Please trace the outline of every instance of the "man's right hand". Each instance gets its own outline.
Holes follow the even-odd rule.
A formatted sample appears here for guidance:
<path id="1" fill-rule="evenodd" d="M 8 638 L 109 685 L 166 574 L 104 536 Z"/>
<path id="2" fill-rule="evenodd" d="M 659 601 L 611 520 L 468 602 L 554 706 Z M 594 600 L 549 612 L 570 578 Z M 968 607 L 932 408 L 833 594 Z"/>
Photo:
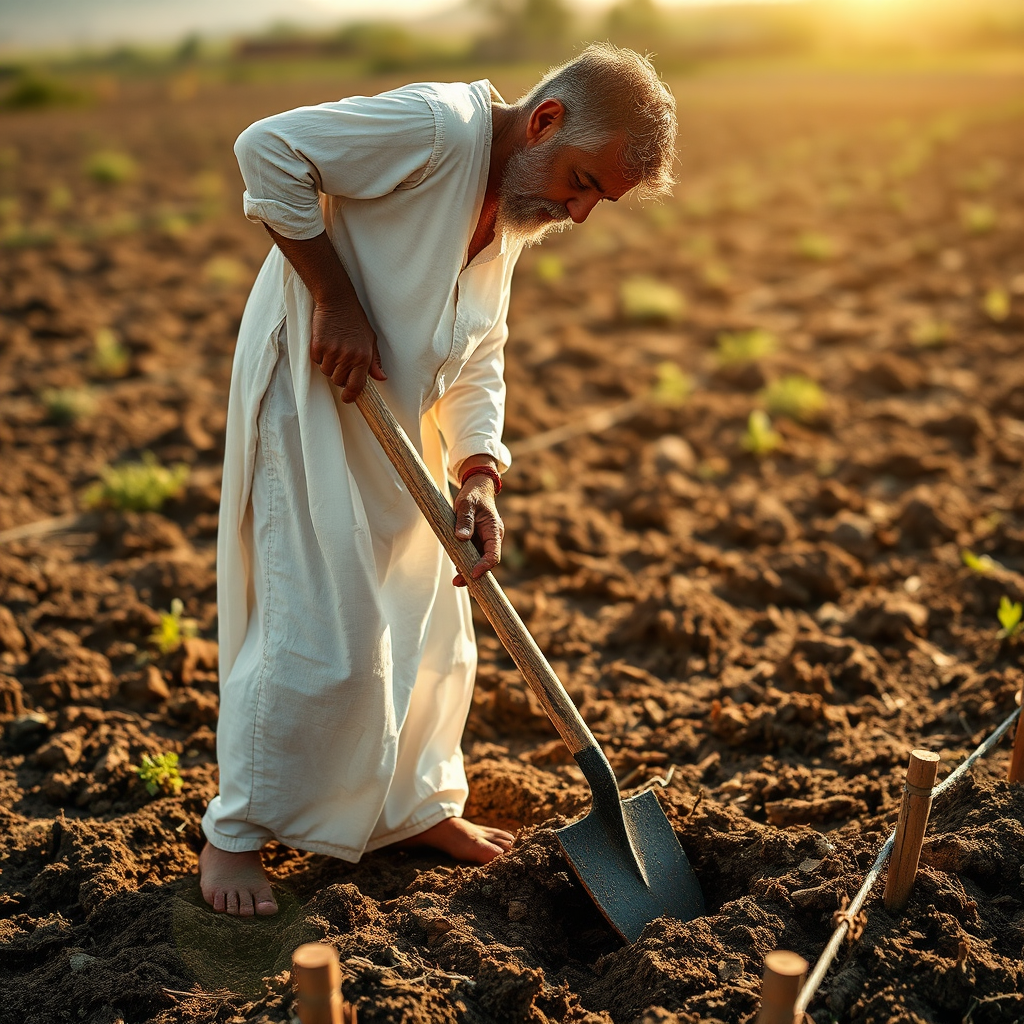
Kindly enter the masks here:
<path id="1" fill-rule="evenodd" d="M 379 382 L 388 379 L 382 367 L 375 333 L 363 317 L 352 317 L 352 311 L 317 305 L 313 314 L 310 353 L 312 359 L 332 382 L 343 389 L 341 396 L 343 402 L 350 403 L 356 400 L 364 388 L 368 375 Z"/>
<path id="2" fill-rule="evenodd" d="M 365 386 L 368 375 L 379 381 L 387 379 L 380 360 L 376 336 L 362 307 L 349 277 L 325 231 L 312 239 L 298 240 L 285 238 L 267 224 L 267 231 L 303 280 L 314 301 L 310 351 L 311 358 L 334 384 L 342 388 L 341 400 L 347 404 L 355 401 Z"/>

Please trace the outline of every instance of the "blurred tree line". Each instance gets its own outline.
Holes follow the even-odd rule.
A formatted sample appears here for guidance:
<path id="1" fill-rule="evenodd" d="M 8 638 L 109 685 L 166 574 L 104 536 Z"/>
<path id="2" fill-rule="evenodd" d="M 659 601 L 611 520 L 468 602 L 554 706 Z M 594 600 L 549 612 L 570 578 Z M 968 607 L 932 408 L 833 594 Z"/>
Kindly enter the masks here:
<path id="1" fill-rule="evenodd" d="M 190 74 L 206 68 L 230 75 L 259 74 L 264 64 L 272 74 L 275 62 L 300 67 L 308 62 L 344 61 L 355 72 L 435 73 L 449 67 L 455 76 L 462 66 L 513 62 L 550 63 L 565 59 L 581 44 L 599 38 L 656 55 L 660 70 L 676 70 L 707 60 L 814 53 L 901 57 L 911 54 L 934 54 L 963 49 L 1024 49 L 1024 0 L 795 0 L 773 3 L 747 1 L 666 7 L 653 0 L 615 0 L 602 11 L 584 10 L 576 0 L 465 0 L 445 13 L 410 24 L 380 19 L 346 24 L 333 31 L 317 32 L 281 25 L 235 42 L 230 48 L 191 35 L 172 47 L 158 50 L 120 46 L 103 53 L 85 52 L 53 62 L 0 61 L 0 110 L 88 102 L 89 89 L 78 84 L 83 74 L 98 73 L 114 79 Z"/>
<path id="2" fill-rule="evenodd" d="M 1024 45 L 1024 2 L 1017 0 L 892 0 L 865 5 L 854 0 L 800 0 L 784 3 L 738 3 L 666 8 L 651 0 L 617 0 L 601 14 L 585 14 L 569 0 L 467 0 L 461 10 L 453 12 L 443 31 L 424 24 L 415 30 L 392 21 L 370 21 L 347 25 L 331 36 L 315 38 L 271 34 L 242 44 L 238 52 L 244 56 L 265 56 L 274 53 L 310 51 L 364 60 L 369 70 L 390 71 L 442 63 L 542 61 L 562 60 L 578 43 L 602 38 L 640 50 L 657 52 L 660 66 L 684 65 L 695 60 L 726 56 L 750 56 L 838 49 L 901 52 L 957 48 Z"/>

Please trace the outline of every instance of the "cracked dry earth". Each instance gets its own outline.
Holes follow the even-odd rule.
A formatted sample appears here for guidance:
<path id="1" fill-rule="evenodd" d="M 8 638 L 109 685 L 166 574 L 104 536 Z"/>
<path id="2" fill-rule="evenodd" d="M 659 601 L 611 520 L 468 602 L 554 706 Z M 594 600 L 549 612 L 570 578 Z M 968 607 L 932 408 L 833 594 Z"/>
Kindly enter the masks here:
<path id="1" fill-rule="evenodd" d="M 482 667 L 465 739 L 474 819 L 519 830 L 513 851 L 484 868 L 466 868 L 414 850 L 379 852 L 352 866 L 274 846 L 268 852 L 283 909 L 274 920 L 236 921 L 209 912 L 195 885 L 200 813 L 215 790 L 217 710 L 214 548 L 226 394 L 235 326 L 268 242 L 241 217 L 229 145 L 245 124 L 277 109 L 398 83 L 210 84 L 188 101 L 156 81 L 135 83 L 93 109 L 0 115 L 0 191 L 14 224 L 0 253 L 0 531 L 64 515 L 62 529 L 0 543 L 0 820 L 0 1019 L 21 1024 L 193 1024 L 289 1021 L 293 1006 L 286 975 L 291 950 L 307 939 L 333 942 L 361 1022 L 530 1022 L 534 1024 L 750 1024 L 756 1017 L 763 956 L 779 946 L 815 960 L 894 822 L 909 749 L 922 745 L 941 754 L 940 780 L 1012 710 L 1022 682 L 1020 644 L 999 637 L 999 600 L 1024 601 L 1024 180 L 1024 122 L 1019 79 L 1002 74 L 707 73 L 673 81 L 682 116 L 680 184 L 675 198 L 657 209 L 600 210 L 591 223 L 523 255 L 510 318 L 508 432 L 512 444 L 646 393 L 661 362 L 674 362 L 694 383 L 685 403 L 646 402 L 611 429 L 519 458 L 502 494 L 509 546 L 499 577 L 602 743 L 627 792 L 671 776 L 657 792 L 707 894 L 708 916 L 688 924 L 658 919 L 632 947 L 619 942 L 567 868 L 551 829 L 587 808 L 583 779 L 485 622 L 478 623 Z M 889 917 L 873 894 L 863 936 L 843 950 L 810 1009 L 815 1021 L 1001 1024 L 1024 1020 L 1024 791 L 1006 784 L 1007 742 L 935 803 L 915 892 L 903 917 Z M 78 512 L 81 493 L 104 465 L 147 452 L 192 468 L 187 488 L 158 513 Z M 821 384 L 827 404 L 807 420 L 773 416 L 779 447 L 758 459 L 742 443 L 764 385 L 797 372 Z M 685 296 L 685 308 L 662 321 L 623 310 L 618 286 L 633 275 L 648 275 Z M 182 794 L 150 799 L 130 767 L 160 750 L 181 755 Z M 99 147 L 131 153 L 140 174 L 118 187 L 92 184 L 78 168 Z M 760 358 L 726 366 L 716 355 L 719 334 L 757 328 L 778 339 Z M 147 639 L 176 597 L 200 634 L 164 656 Z M 45 388 L 92 389 L 96 404 L 68 425 L 53 422 L 40 395 Z M 96 367 L 94 338 L 111 329 L 129 355 L 120 378 Z M 962 564 L 963 548 L 996 562 L 980 573 Z M 54 183 L 74 196 L 71 208 L 55 210 Z M 506 96 L 526 83 L 495 77 Z"/>

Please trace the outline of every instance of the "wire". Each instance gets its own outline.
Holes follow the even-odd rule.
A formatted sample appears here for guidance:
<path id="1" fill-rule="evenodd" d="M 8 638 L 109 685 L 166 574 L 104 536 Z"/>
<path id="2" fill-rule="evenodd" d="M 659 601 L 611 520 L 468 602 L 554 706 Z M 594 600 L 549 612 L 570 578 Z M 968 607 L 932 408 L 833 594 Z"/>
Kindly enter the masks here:
<path id="1" fill-rule="evenodd" d="M 860 889 L 842 915 L 843 919 L 835 930 L 829 942 L 801 990 L 794 1005 L 795 1016 L 804 1013 L 815 995 L 838 952 L 854 918 L 859 912 L 893 849 L 896 834 L 895 829 L 882 846 Z M 931 794 L 932 800 L 946 790 L 960 781 L 967 770 L 976 760 L 988 752 L 1008 730 L 1021 713 L 1021 708 L 1016 708 L 975 751 L 939 785 L 933 788 Z"/>

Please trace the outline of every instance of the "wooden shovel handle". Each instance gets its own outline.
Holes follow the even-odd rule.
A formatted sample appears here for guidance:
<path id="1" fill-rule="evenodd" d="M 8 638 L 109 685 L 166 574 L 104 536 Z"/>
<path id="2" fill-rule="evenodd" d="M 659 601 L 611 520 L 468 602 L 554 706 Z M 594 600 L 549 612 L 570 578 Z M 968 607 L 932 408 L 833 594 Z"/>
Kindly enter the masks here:
<path id="1" fill-rule="evenodd" d="M 473 542 L 460 540 L 455 536 L 455 514 L 403 429 L 389 409 L 372 381 L 368 380 L 356 404 L 448 554 L 465 580 L 470 592 L 480 605 L 502 643 L 539 699 L 552 722 L 573 755 L 587 748 L 597 748 L 597 743 L 560 681 L 492 574 L 488 571 L 478 580 L 471 579 L 470 570 L 480 558 Z"/>

